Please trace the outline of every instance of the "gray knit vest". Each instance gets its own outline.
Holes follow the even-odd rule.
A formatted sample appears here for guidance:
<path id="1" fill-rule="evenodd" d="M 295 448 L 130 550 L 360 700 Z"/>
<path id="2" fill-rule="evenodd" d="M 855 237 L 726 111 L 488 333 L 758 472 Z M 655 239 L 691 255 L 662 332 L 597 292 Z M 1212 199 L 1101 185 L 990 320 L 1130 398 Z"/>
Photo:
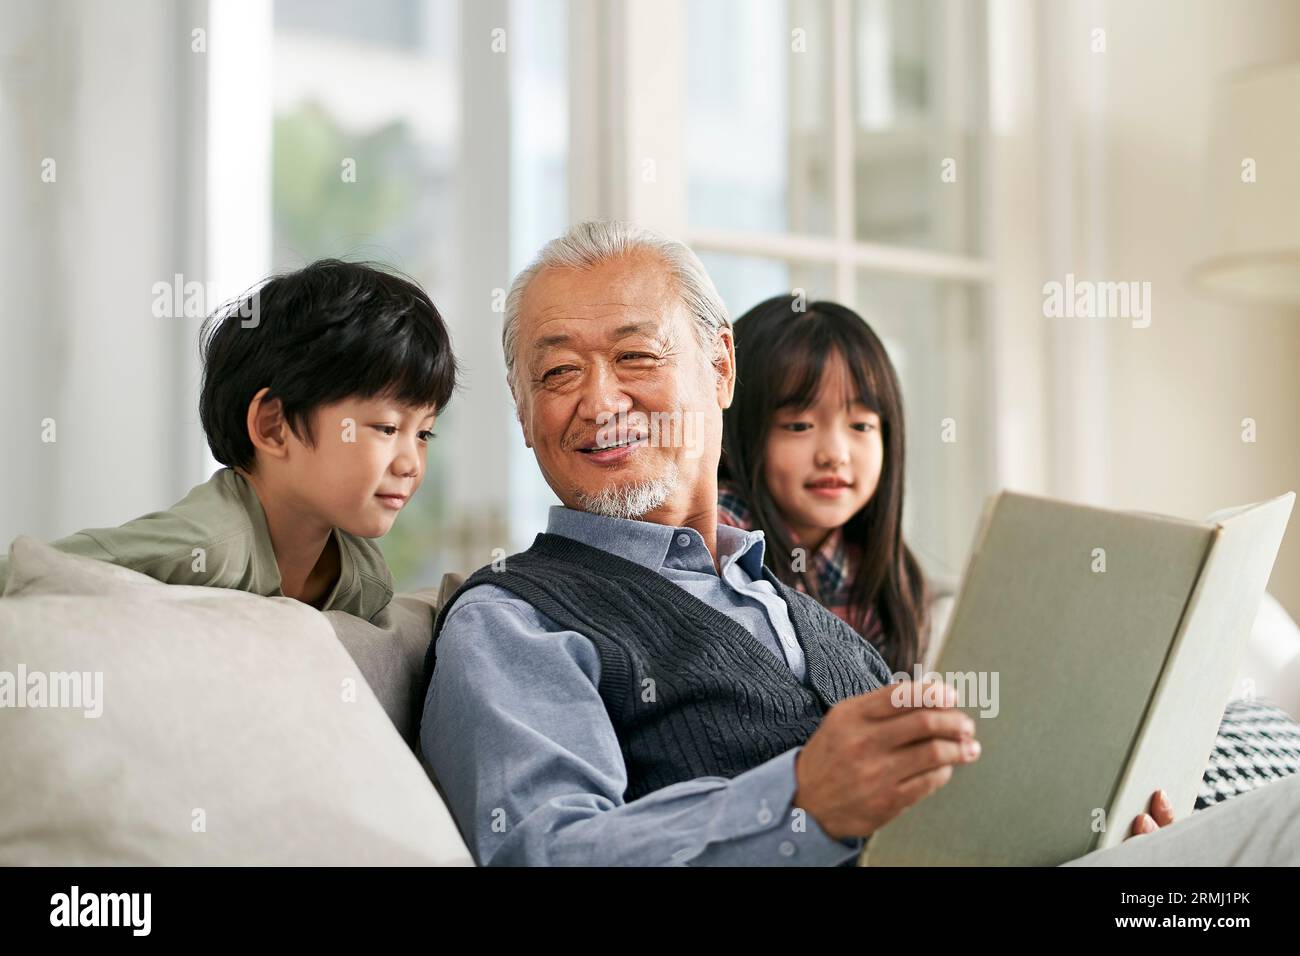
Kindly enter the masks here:
<path id="1" fill-rule="evenodd" d="M 530 550 L 505 559 L 503 571 L 486 566 L 473 574 L 439 612 L 426 658 L 421 710 L 436 661 L 436 645 L 447 614 L 461 594 L 480 584 L 493 584 L 513 593 L 561 628 L 577 632 L 592 642 L 601 661 L 598 688 L 619 740 L 628 775 L 627 801 L 681 781 L 708 776 L 732 778 L 807 741 L 829 708 L 840 700 L 889 684 L 890 674 L 880 654 L 842 621 L 806 595 L 782 584 L 765 566 L 762 573 L 784 599 L 807 665 L 807 685 L 799 682 L 788 666 L 740 624 L 649 568 L 557 534 L 539 534 Z"/>

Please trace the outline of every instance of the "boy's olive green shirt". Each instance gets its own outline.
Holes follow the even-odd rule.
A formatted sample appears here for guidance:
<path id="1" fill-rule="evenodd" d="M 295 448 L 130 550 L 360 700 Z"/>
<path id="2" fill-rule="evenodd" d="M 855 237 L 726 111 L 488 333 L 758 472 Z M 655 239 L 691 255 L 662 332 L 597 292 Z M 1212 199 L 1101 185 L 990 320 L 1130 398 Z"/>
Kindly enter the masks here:
<path id="1" fill-rule="evenodd" d="M 106 561 L 149 575 L 165 583 L 236 589 L 264 596 L 282 596 L 281 579 L 263 509 L 253 487 L 234 470 L 224 467 L 170 509 L 140 517 L 116 528 L 85 530 L 51 543 L 58 550 Z M 378 546 L 372 541 L 334 529 L 340 555 L 340 575 L 321 610 L 341 610 L 369 621 L 390 602 L 394 591 L 391 575 Z M 8 560 L 0 557 L 0 594 L 8 577 Z"/>

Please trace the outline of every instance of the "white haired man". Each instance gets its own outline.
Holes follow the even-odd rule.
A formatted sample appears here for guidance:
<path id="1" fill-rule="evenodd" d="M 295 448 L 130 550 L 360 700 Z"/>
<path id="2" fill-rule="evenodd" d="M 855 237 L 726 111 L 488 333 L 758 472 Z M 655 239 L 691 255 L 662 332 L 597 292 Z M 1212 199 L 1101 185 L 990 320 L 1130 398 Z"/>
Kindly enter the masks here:
<path id="1" fill-rule="evenodd" d="M 503 339 L 508 375 L 526 442 L 560 501 L 531 549 L 472 575 L 439 615 L 428 657 L 420 746 L 478 863 L 485 864 L 832 865 L 851 863 L 871 832 L 948 781 L 955 765 L 979 759 L 973 726 L 944 687 L 935 707 L 894 700 L 887 666 L 871 646 L 812 599 L 781 584 L 763 565 L 764 536 L 717 524 L 717 476 L 723 411 L 731 402 L 735 376 L 734 344 L 725 308 L 698 259 L 682 244 L 621 222 L 582 223 L 545 247 L 509 290 Z M 1172 822 L 1158 795 L 1132 828 L 1135 834 Z M 655 421 L 694 422 L 662 439 Z"/>

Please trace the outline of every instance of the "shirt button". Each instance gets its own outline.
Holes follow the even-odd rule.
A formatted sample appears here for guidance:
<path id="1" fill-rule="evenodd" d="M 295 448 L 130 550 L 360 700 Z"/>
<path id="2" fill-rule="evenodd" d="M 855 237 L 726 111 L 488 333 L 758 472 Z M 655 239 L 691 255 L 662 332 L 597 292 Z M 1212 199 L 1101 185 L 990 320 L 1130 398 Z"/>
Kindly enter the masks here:
<path id="1" fill-rule="evenodd" d="M 690 538 L 686 533 L 682 533 L 677 536 L 677 544 L 681 547 L 687 547 L 690 543 Z"/>
<path id="2" fill-rule="evenodd" d="M 773 818 L 772 812 L 764 802 L 757 815 L 758 822 L 765 825 L 771 822 Z"/>
<path id="3" fill-rule="evenodd" d="M 785 857 L 792 857 L 796 852 L 796 846 L 790 841 L 786 840 L 781 842 L 778 847 L 778 850 L 781 855 Z"/>

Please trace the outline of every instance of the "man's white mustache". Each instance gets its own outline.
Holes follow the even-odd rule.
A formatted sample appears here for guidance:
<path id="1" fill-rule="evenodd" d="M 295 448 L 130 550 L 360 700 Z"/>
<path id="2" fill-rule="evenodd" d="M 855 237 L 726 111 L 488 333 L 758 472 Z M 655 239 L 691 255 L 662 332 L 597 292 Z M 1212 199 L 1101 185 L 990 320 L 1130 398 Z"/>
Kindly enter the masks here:
<path id="1" fill-rule="evenodd" d="M 649 436 L 648 431 L 638 430 L 629 430 L 614 436 L 604 435 L 587 439 L 573 443 L 568 446 L 571 450 L 600 449 L 605 449 L 631 443 L 648 440 Z"/>
<path id="2" fill-rule="evenodd" d="M 644 441 L 650 437 L 649 416 L 644 412 L 618 413 L 603 413 L 598 416 L 595 431 L 579 439 L 565 442 L 565 447 L 570 450 L 603 449 L 634 442 Z"/>

